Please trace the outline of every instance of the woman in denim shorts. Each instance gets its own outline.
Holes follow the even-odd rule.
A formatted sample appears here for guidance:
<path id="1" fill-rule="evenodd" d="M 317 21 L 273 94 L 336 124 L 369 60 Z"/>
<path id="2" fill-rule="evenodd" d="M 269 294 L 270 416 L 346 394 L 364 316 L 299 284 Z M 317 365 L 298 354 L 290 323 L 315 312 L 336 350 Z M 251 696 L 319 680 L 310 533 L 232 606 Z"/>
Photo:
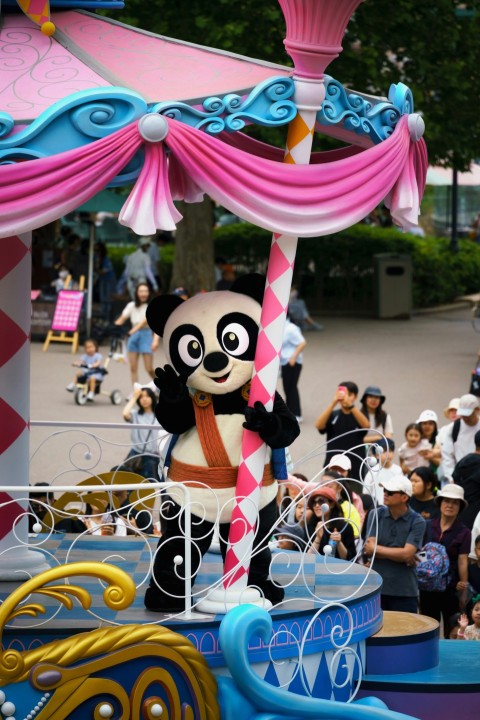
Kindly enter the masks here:
<path id="1" fill-rule="evenodd" d="M 132 382 L 132 384 L 138 382 L 138 364 L 140 355 L 142 355 L 145 369 L 149 376 L 153 379 L 155 375 L 153 365 L 153 354 L 158 346 L 159 340 L 158 336 L 154 334 L 147 324 L 146 317 L 146 310 L 151 297 L 150 287 L 145 283 L 141 283 L 136 287 L 135 294 L 135 299 L 127 304 L 119 318 L 115 321 L 115 325 L 122 325 L 129 319 L 132 326 L 128 333 L 127 350 Z"/>

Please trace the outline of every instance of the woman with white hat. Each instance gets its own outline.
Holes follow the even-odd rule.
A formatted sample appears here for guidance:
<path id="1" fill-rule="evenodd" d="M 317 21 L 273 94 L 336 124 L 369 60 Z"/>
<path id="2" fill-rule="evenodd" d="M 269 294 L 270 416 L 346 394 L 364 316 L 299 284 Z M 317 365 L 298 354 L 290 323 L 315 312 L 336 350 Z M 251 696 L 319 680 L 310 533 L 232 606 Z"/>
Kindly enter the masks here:
<path id="1" fill-rule="evenodd" d="M 451 483 L 443 488 L 436 496 L 435 501 L 440 506 L 440 517 L 432 520 L 430 524 L 431 532 L 431 541 L 442 544 L 446 549 L 450 562 L 449 582 L 445 591 L 420 591 L 420 609 L 421 613 L 436 619 L 443 618 L 444 634 L 448 639 L 450 618 L 462 609 L 465 603 L 459 601 L 458 593 L 466 591 L 468 583 L 468 554 L 470 550 L 471 538 L 471 532 L 459 519 L 459 514 L 467 506 L 462 486 Z"/>
<path id="2" fill-rule="evenodd" d="M 419 426 L 421 430 L 423 438 L 430 442 L 432 449 L 421 454 L 429 461 L 431 468 L 435 471 L 440 462 L 441 457 L 435 451 L 435 447 L 438 431 L 438 417 L 435 411 L 427 409 L 421 412 L 416 422 Z"/>

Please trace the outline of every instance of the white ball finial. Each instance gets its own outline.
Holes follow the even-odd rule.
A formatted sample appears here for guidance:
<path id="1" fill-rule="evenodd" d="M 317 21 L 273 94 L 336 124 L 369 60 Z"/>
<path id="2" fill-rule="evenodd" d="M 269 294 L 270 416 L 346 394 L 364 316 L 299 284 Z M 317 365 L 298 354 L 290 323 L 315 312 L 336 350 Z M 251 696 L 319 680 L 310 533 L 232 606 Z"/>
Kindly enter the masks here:
<path id="1" fill-rule="evenodd" d="M 42 525 L 39 523 L 35 523 L 32 527 L 32 531 L 37 534 L 41 533 L 42 529 Z"/>
<path id="2" fill-rule="evenodd" d="M 417 142 L 423 137 L 425 130 L 425 124 L 423 119 L 419 113 L 413 113 L 408 116 L 408 128 L 410 133 L 410 137 L 413 142 Z"/>
<path id="3" fill-rule="evenodd" d="M 330 507 L 328 503 L 324 503 L 321 505 L 321 509 L 322 513 L 327 513 L 330 509 Z"/>
<path id="4" fill-rule="evenodd" d="M 3 715 L 3 716 L 11 718 L 15 713 L 16 709 L 14 704 L 11 702 L 6 702 L 2 703 L 0 710 Z"/>
<path id="5" fill-rule="evenodd" d="M 174 557 L 174 565 L 178 566 L 179 565 L 183 564 L 183 560 L 182 556 L 178 555 Z"/>
<path id="6" fill-rule="evenodd" d="M 98 710 L 98 714 L 103 718 L 110 718 L 113 714 L 113 708 L 109 703 L 105 703 L 100 706 Z"/>
<path id="7" fill-rule="evenodd" d="M 326 545 L 323 550 L 324 555 L 328 556 L 332 554 L 332 548 L 330 545 Z"/>
<path id="8" fill-rule="evenodd" d="M 151 716 L 155 718 L 159 717 L 163 714 L 163 710 L 162 706 L 158 703 L 154 703 L 150 708 L 150 712 Z"/>
<path id="9" fill-rule="evenodd" d="M 168 134 L 169 128 L 167 120 L 162 116 L 154 113 L 150 113 L 143 116 L 139 121 L 138 126 L 139 132 L 143 139 L 149 142 L 160 142 L 165 139 Z"/>

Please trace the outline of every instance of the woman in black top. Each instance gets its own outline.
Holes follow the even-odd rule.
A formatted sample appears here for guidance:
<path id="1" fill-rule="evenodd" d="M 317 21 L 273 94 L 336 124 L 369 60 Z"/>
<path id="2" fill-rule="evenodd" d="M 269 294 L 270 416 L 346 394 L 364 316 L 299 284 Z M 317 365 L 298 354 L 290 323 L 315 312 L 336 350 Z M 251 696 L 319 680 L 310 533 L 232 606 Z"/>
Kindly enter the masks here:
<path id="1" fill-rule="evenodd" d="M 309 497 L 308 506 L 313 512 L 312 516 L 306 527 L 307 543 L 311 553 L 317 552 L 325 555 L 325 547 L 329 545 L 333 548 L 331 554 L 343 560 L 351 560 L 357 555 L 353 530 L 351 525 L 344 517 L 343 511 L 338 502 L 335 491 L 327 485 L 317 488 Z"/>
<path id="2" fill-rule="evenodd" d="M 410 507 L 428 521 L 440 516 L 440 510 L 438 505 L 435 501 L 436 477 L 430 467 L 416 467 L 408 476 L 412 483 L 413 494 L 409 502 Z"/>

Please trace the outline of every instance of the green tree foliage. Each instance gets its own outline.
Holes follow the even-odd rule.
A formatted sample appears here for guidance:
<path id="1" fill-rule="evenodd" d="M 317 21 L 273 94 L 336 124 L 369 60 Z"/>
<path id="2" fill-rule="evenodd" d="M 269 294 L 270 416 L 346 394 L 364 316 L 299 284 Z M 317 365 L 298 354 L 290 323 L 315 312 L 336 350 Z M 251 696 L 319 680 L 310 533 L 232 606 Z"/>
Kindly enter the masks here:
<path id="1" fill-rule="evenodd" d="M 431 162 L 466 170 L 472 159 L 480 157 L 480 116 L 477 105 L 478 89 L 480 82 L 480 0 L 470 0 L 466 3 L 454 0 L 368 0 L 359 6 L 347 28 L 343 54 L 327 68 L 327 72 L 346 85 L 357 90 L 378 95 L 387 95 L 390 84 L 401 81 L 410 86 L 414 94 L 416 109 L 424 114 L 427 129 L 426 136 Z M 283 46 L 285 24 L 281 10 L 276 0 L 243 0 L 236 4 L 228 0 L 177 0 L 171 3 L 164 0 L 128 0 L 124 11 L 112 11 L 112 17 L 157 33 L 184 40 L 282 64 L 291 64 Z"/>

